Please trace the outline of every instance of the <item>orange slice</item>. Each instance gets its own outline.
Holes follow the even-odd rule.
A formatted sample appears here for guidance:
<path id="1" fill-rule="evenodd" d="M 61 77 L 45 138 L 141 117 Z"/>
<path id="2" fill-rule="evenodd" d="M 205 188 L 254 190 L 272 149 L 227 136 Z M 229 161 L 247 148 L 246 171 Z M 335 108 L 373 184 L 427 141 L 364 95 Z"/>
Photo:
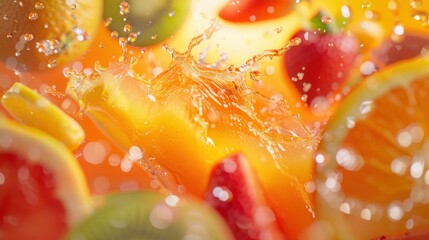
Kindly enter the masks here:
<path id="1" fill-rule="evenodd" d="M 315 159 L 317 166 L 317 211 L 320 221 L 324 223 L 326 234 L 335 239 L 367 239 L 383 235 L 394 235 L 402 232 L 422 229 L 429 227 L 429 179 L 428 156 L 429 111 L 427 105 L 429 98 L 429 59 L 417 58 L 409 61 L 393 65 L 368 78 L 346 97 L 328 124 Z"/>
<path id="2" fill-rule="evenodd" d="M 46 98 L 38 93 L 34 90 L 22 84 L 17 82 L 3 95 L 1 102 L 6 110 L 17 120 L 25 124 L 36 128 L 49 134 L 65 144 L 69 149 L 74 150 L 82 143 L 85 137 L 85 134 L 82 128 L 75 120 Z"/>
<path id="3" fill-rule="evenodd" d="M 65 146 L 50 136 L 36 129 L 19 125 L 9 121 L 4 118 L 0 118 L 0 201 L 1 205 L 0 212 L 2 219 L 0 223 L 0 235 L 2 239 L 58 239 L 65 234 L 68 227 L 75 224 L 85 217 L 90 212 L 89 195 L 83 174 L 73 156 Z"/>

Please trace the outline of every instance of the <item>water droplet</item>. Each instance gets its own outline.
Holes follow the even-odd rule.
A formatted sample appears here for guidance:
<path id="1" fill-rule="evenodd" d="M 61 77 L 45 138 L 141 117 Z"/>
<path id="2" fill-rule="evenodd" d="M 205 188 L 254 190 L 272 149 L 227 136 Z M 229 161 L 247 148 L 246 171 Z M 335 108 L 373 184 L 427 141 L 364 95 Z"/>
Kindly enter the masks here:
<path id="1" fill-rule="evenodd" d="M 119 6 L 120 10 L 120 14 L 123 15 L 124 15 L 128 14 L 130 10 L 130 6 L 128 2 L 124 1 L 122 2 L 121 2 Z"/>
<path id="2" fill-rule="evenodd" d="M 363 0 L 362 3 L 361 7 L 363 8 L 361 9 L 370 9 L 372 5 L 372 2 L 367 0 Z"/>
<path id="3" fill-rule="evenodd" d="M 8 15 L 4 15 L 3 18 L 4 20 L 8 20 L 9 19 Z"/>
<path id="4" fill-rule="evenodd" d="M 350 7 L 346 5 L 342 5 L 344 6 L 341 6 L 341 13 L 343 17 L 347 19 L 350 18 L 351 14 L 350 9 Z"/>
<path id="5" fill-rule="evenodd" d="M 128 41 L 132 43 L 136 41 L 138 36 L 137 33 L 133 32 L 131 32 L 128 37 Z"/>
<path id="6" fill-rule="evenodd" d="M 396 139 L 398 143 L 400 146 L 405 148 L 410 146 L 412 142 L 412 137 L 410 133 L 407 129 L 402 129 L 404 130 L 399 131 L 396 137 Z"/>
<path id="7" fill-rule="evenodd" d="M 413 19 L 417 21 L 423 22 L 427 22 L 428 20 L 428 16 L 427 12 L 423 11 L 414 11 L 412 14 Z"/>
<path id="8" fill-rule="evenodd" d="M 390 165 L 390 168 L 392 172 L 400 176 L 402 176 L 406 173 L 407 167 L 409 161 L 407 158 L 401 157 L 403 158 L 397 158 L 392 161 Z"/>
<path id="9" fill-rule="evenodd" d="M 74 27 L 73 30 L 73 31 L 76 35 L 77 40 L 80 41 L 85 41 L 89 39 L 89 34 L 83 29 L 78 27 Z"/>
<path id="10" fill-rule="evenodd" d="M 213 196 L 214 196 L 220 200 L 226 202 L 226 201 L 230 201 L 232 199 L 233 195 L 231 191 L 225 187 L 221 187 L 217 186 L 213 188 L 212 192 Z"/>
<path id="11" fill-rule="evenodd" d="M 373 108 L 374 105 L 372 101 L 363 101 L 360 106 L 360 109 L 359 110 L 362 115 L 366 115 L 366 114 L 370 113 Z"/>
<path id="12" fill-rule="evenodd" d="M 124 25 L 123 31 L 127 33 L 131 31 L 132 30 L 132 26 L 131 25 L 127 23 L 127 24 Z"/>
<path id="13" fill-rule="evenodd" d="M 57 61 L 54 59 L 49 59 L 47 65 L 48 68 L 53 68 L 57 65 Z"/>
<path id="14" fill-rule="evenodd" d="M 118 38 L 119 35 L 117 31 L 112 31 L 111 33 L 111 37 Z"/>
<path id="15" fill-rule="evenodd" d="M 346 148 L 342 148 L 337 151 L 336 155 L 336 159 L 337 163 L 345 169 L 351 171 L 355 171 L 359 170 L 362 166 L 363 162 L 362 158 L 351 149 Z"/>
<path id="16" fill-rule="evenodd" d="M 393 33 L 398 36 L 400 36 L 404 35 L 404 27 L 401 23 L 397 23 L 394 27 L 393 29 Z"/>
<path id="17" fill-rule="evenodd" d="M 60 53 L 62 49 L 61 48 L 60 43 L 58 40 L 54 39 L 48 39 L 46 40 L 42 40 L 36 43 L 36 48 L 38 51 L 38 52 L 42 53 L 46 56 L 48 56 Z"/>
<path id="18" fill-rule="evenodd" d="M 175 16 L 175 12 L 170 12 L 169 11 L 168 16 L 171 17 Z"/>
<path id="19" fill-rule="evenodd" d="M 29 33 L 25 33 L 24 36 L 25 41 L 31 41 L 35 38 L 34 37 L 33 35 Z"/>
<path id="20" fill-rule="evenodd" d="M 388 218 L 393 221 L 397 221 L 402 219 L 404 213 L 402 208 L 401 204 L 397 202 L 394 202 L 390 204 L 387 211 Z"/>
<path id="21" fill-rule="evenodd" d="M 422 1 L 420 0 L 410 0 L 409 5 L 411 9 L 416 9 L 421 7 L 422 5 Z"/>
<path id="22" fill-rule="evenodd" d="M 258 83 L 262 82 L 263 75 L 264 74 L 259 71 L 255 70 L 256 71 L 251 71 L 250 74 L 250 78 L 254 81 Z"/>
<path id="23" fill-rule="evenodd" d="M 228 159 L 224 160 L 223 164 L 223 168 L 225 172 L 230 173 L 234 173 L 237 169 L 237 164 L 231 159 Z"/>
<path id="24" fill-rule="evenodd" d="M 40 2 L 36 2 L 34 7 L 36 7 L 34 8 L 39 10 L 44 8 L 44 3 Z"/>
<path id="25" fill-rule="evenodd" d="M 327 24 L 333 23 L 332 22 L 332 18 L 329 16 L 322 16 L 321 18 L 321 22 Z"/>
<path id="26" fill-rule="evenodd" d="M 372 74 L 376 69 L 376 68 L 375 64 L 371 61 L 366 61 L 362 63 L 360 67 L 360 71 L 362 75 L 366 76 Z"/>
<path id="27" fill-rule="evenodd" d="M 365 208 L 361 211 L 360 217 L 361 215 L 361 218 L 365 220 L 370 221 L 372 217 L 372 214 L 370 210 L 371 209 Z"/>
<path id="28" fill-rule="evenodd" d="M 71 4 L 70 7 L 72 10 L 76 10 L 77 9 L 77 5 L 75 4 Z"/>
<path id="29" fill-rule="evenodd" d="M 35 12 L 30 12 L 28 15 L 28 19 L 31 20 L 36 20 L 38 18 L 38 14 Z"/>
<path id="30" fill-rule="evenodd" d="M 398 4 L 397 0 L 389 0 L 387 4 L 387 7 L 389 11 L 396 12 L 399 8 L 399 2 Z"/>
<path id="31" fill-rule="evenodd" d="M 113 19 L 111 17 L 107 17 L 109 18 L 106 18 L 104 22 L 104 26 L 107 27 L 112 23 Z"/>
<path id="32" fill-rule="evenodd" d="M 157 37 L 156 33 L 155 35 L 152 35 L 151 38 L 153 40 L 155 40 Z"/>

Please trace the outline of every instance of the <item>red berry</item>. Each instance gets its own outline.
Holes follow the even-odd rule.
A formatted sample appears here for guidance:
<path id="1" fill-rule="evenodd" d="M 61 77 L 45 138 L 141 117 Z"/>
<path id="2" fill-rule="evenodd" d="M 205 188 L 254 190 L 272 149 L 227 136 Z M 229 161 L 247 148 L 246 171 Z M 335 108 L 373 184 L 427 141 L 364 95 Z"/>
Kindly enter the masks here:
<path id="1" fill-rule="evenodd" d="M 295 2 L 291 0 L 242 0 L 238 1 L 232 0 L 220 11 L 219 15 L 222 19 L 233 22 L 252 22 L 272 19 L 282 17 L 287 15 L 292 9 L 292 4 Z"/>
<path id="2" fill-rule="evenodd" d="M 359 49 L 358 42 L 355 37 L 347 35 L 343 33 L 338 34 L 328 33 L 321 33 L 317 31 L 300 31 L 294 36 L 301 38 L 301 45 L 292 48 L 284 55 L 286 71 L 289 77 L 303 97 L 302 99 L 310 105 L 317 96 L 326 97 L 346 80 L 355 63 Z"/>
<path id="3" fill-rule="evenodd" d="M 241 154 L 235 154 L 225 159 L 214 167 L 211 178 L 208 190 L 205 195 L 205 200 L 222 215 L 234 234 L 236 239 L 244 240 L 259 239 L 285 239 L 277 223 L 274 213 L 267 204 L 262 190 L 251 168 L 247 159 Z"/>

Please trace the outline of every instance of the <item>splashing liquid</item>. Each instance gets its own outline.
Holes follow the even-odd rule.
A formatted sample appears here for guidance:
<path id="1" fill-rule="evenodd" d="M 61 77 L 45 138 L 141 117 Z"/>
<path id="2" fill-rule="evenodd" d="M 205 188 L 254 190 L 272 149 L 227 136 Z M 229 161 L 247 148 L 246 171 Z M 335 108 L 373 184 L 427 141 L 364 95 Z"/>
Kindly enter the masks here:
<path id="1" fill-rule="evenodd" d="M 98 67 L 99 72 L 89 77 L 81 73 L 71 73 L 67 90 L 68 94 L 81 103 L 81 108 L 109 135 L 126 150 L 135 145 L 144 149 L 145 157 L 139 164 L 146 170 L 150 168 L 154 177 L 165 176 L 159 181 L 172 192 L 177 193 L 187 192 L 200 196 L 204 193 L 212 165 L 227 155 L 239 151 L 248 156 L 254 168 L 258 170 L 259 176 L 267 191 L 276 192 L 269 200 L 279 204 L 301 204 L 302 209 L 312 211 L 308 194 L 303 185 L 311 180 L 311 155 L 319 138 L 304 126 L 299 118 L 291 113 L 286 102 L 280 99 L 271 99 L 251 89 L 245 82 L 249 75 L 260 75 L 251 70 L 252 66 L 262 59 L 280 56 L 290 48 L 299 44 L 299 39 L 290 40 L 283 48 L 265 51 L 251 58 L 239 67 L 231 66 L 222 70 L 210 68 L 195 61 L 191 53 L 194 47 L 211 37 L 222 26 L 216 21 L 212 21 L 210 27 L 202 34 L 192 39 L 186 52 L 180 53 L 165 44 L 164 48 L 171 54 L 173 60 L 170 67 L 153 79 L 139 77 L 130 61 L 117 62 L 105 69 Z M 161 170 L 152 171 L 153 167 L 147 168 L 148 164 L 159 164 Z M 290 199 L 300 199 L 300 203 L 295 202 L 289 203 Z M 148 155 L 155 161 L 146 161 Z"/>

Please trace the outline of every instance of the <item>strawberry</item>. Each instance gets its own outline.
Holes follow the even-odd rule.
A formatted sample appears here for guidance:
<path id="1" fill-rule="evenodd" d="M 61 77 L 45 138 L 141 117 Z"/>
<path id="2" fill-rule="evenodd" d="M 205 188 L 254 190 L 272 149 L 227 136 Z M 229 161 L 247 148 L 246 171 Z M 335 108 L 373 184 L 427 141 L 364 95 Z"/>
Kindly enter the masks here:
<path id="1" fill-rule="evenodd" d="M 359 54 L 359 45 L 357 40 L 354 36 L 343 33 L 335 33 L 330 26 L 334 26 L 334 23 L 325 24 L 320 22 L 321 15 L 317 15 L 313 20 L 318 29 L 317 31 L 311 30 L 310 31 L 302 30 L 293 36 L 301 39 L 301 45 L 294 47 L 284 54 L 284 62 L 286 71 L 293 84 L 302 95 L 302 99 L 310 105 L 317 96 L 326 97 L 346 80 L 354 66 Z"/>
<path id="2" fill-rule="evenodd" d="M 227 223 L 234 234 L 236 239 L 245 240 L 268 239 L 286 239 L 278 226 L 275 216 L 273 212 L 267 204 L 262 190 L 251 168 L 247 159 L 241 154 L 235 154 L 225 159 L 214 167 L 212 172 L 208 190 L 205 195 L 205 201 L 220 213 Z"/>
<path id="3" fill-rule="evenodd" d="M 242 0 L 238 1 L 234 0 L 230 0 L 230 2 L 220 11 L 219 15 L 222 19 L 233 22 L 252 22 L 273 19 L 285 16 L 291 11 L 294 1 L 292 0 Z"/>

